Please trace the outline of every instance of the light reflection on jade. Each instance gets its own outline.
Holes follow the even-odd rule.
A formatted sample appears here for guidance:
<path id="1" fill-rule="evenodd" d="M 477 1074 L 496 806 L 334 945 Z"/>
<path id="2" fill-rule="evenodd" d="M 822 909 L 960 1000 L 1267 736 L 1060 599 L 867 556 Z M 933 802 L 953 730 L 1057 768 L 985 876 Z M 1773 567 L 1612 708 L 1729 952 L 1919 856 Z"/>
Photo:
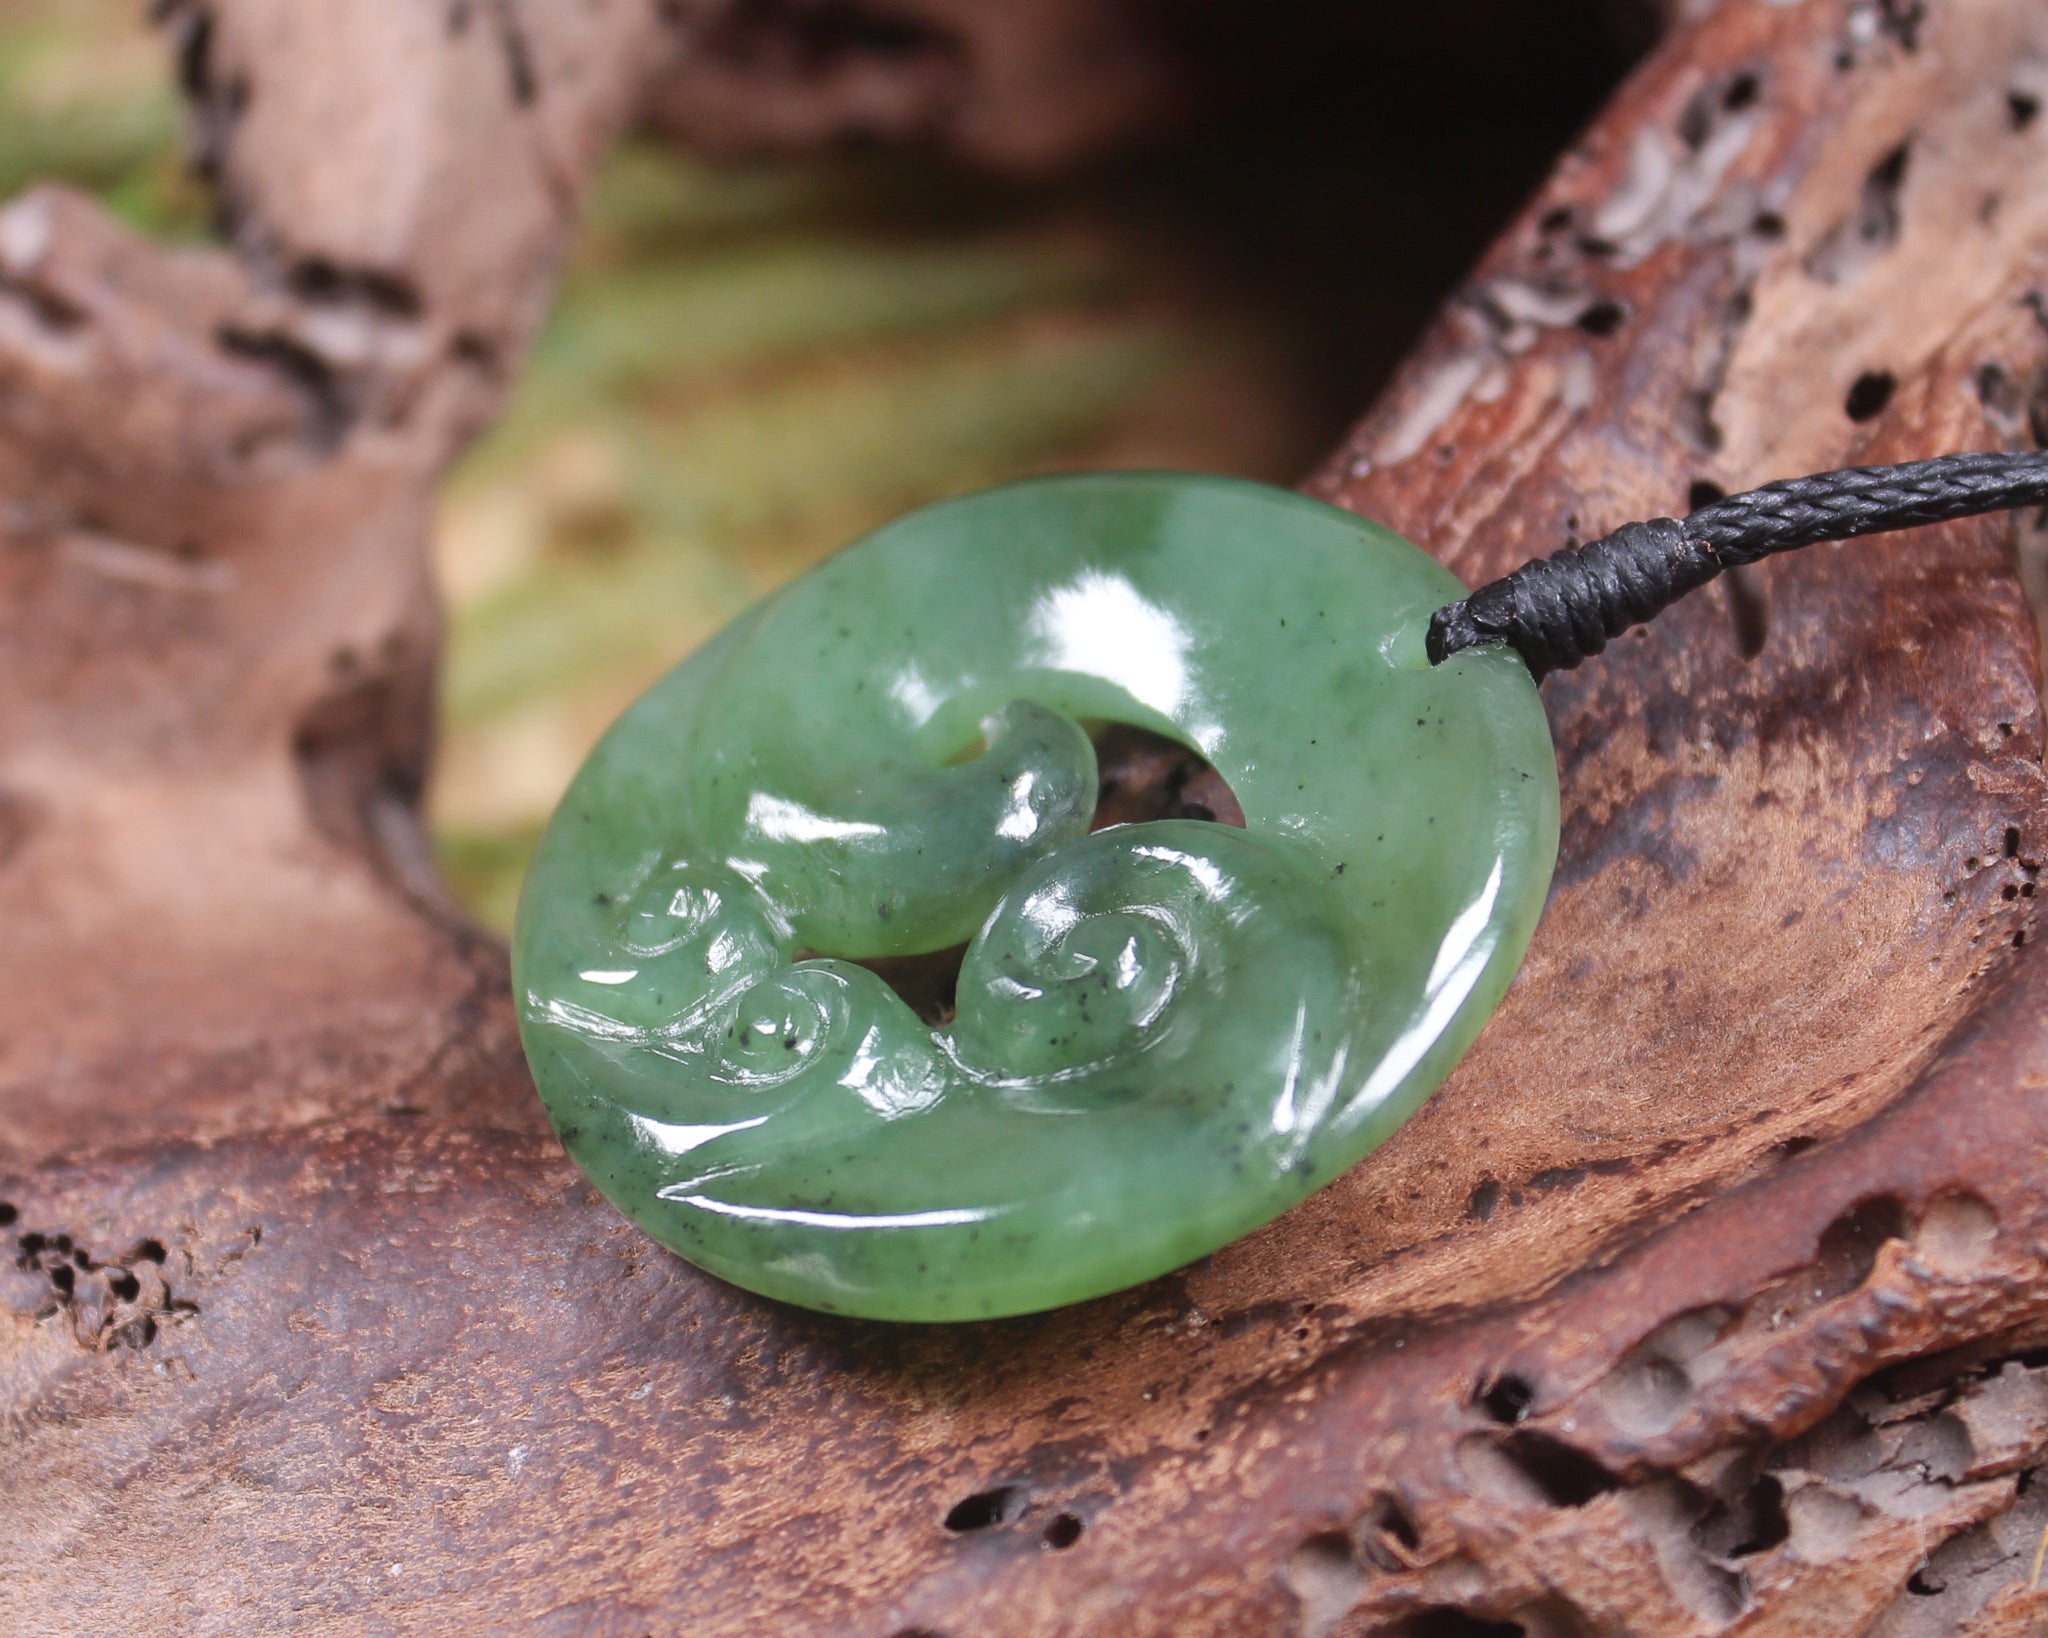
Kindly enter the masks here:
<path id="1" fill-rule="evenodd" d="M 523 1039 L 541 1092 L 569 1153 L 613 1203 L 681 1256 L 744 1288 L 817 1309 L 890 1319 L 949 1320 L 1029 1312 L 1116 1290 L 1177 1267 L 1261 1225 L 1360 1160 L 1436 1088 L 1499 1000 L 1533 932 L 1555 857 L 1558 794 L 1547 725 L 1530 675 L 1511 652 L 1468 652 L 1433 670 L 1422 653 L 1428 615 L 1463 590 L 1439 564 L 1384 528 L 1300 496 L 1235 480 L 1148 472 L 1041 479 L 941 504 L 891 523 L 770 598 L 653 686 L 606 735 L 561 801 L 527 878 L 514 946 Z M 1088 831 L 1098 785 L 1089 725 L 1151 729 L 1201 753 L 1237 794 L 1247 827 L 1175 818 Z M 952 1020 L 931 1028 L 861 959 L 944 950 L 967 941 Z"/>

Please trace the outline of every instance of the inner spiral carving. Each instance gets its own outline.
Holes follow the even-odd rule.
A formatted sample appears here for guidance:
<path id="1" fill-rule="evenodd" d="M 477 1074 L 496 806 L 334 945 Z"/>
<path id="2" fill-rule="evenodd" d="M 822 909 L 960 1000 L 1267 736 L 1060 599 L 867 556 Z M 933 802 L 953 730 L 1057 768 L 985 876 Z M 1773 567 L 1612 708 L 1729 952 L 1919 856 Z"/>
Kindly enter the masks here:
<path id="1" fill-rule="evenodd" d="M 956 1080 L 997 1089 L 1077 1082 L 1143 1049 L 1165 1030 L 1180 996 L 1242 915 L 1243 859 L 1272 845 L 1236 832 L 1218 856 L 1212 826 L 1191 821 L 1124 820 L 1106 837 L 1081 835 L 1071 759 L 1080 729 L 1054 709 L 1018 700 L 990 716 L 979 779 L 940 792 L 965 814 L 937 805 L 871 837 L 862 821 L 829 821 L 860 847 L 779 857 L 762 843 L 759 801 L 752 802 L 719 859 L 665 858 L 617 898 L 616 931 L 587 977 L 610 991 L 599 1010 L 658 1045 L 679 1072 L 737 1092 L 783 1087 L 802 1078 L 851 1090 L 896 1110 L 930 1101 L 940 1056 L 950 1059 Z M 946 1015 L 922 1018 L 876 972 L 800 945 L 797 929 L 816 925 L 819 896 L 848 897 L 847 877 L 942 852 L 952 873 L 973 872 L 977 898 L 995 903 L 961 953 Z M 1135 731 L 1113 737 L 1118 761 L 1100 785 L 1121 812 L 1212 812 L 1186 795 L 1208 764 L 1160 737 Z M 859 809 L 868 792 L 831 791 L 826 798 L 840 812 Z M 1196 788 L 1219 804 L 1234 801 L 1219 776 Z M 995 834 L 977 860 L 972 842 Z"/>
<path id="2" fill-rule="evenodd" d="M 1169 818 L 1204 819 L 1244 829 L 1243 807 L 1221 774 L 1194 750 L 1157 732 L 1112 722 L 1092 729 L 1098 768 L 1098 794 L 1089 830 Z M 859 963 L 882 979 L 926 1025 L 936 1028 L 950 1024 L 956 1015 L 959 975 L 968 947 L 964 941 L 943 949 L 911 955 L 862 958 Z"/>

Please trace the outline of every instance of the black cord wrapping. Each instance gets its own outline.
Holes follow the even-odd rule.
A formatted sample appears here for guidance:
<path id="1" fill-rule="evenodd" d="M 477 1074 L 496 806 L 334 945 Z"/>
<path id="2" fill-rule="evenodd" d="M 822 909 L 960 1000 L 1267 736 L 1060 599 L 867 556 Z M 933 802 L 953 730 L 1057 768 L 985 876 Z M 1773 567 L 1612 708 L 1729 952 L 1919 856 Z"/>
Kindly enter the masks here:
<path id="1" fill-rule="evenodd" d="M 2048 505 L 2048 451 L 1966 453 L 1901 465 L 1851 468 L 1774 483 L 1707 504 L 1682 521 L 1664 518 L 1624 525 L 1605 537 L 1531 562 L 1433 614 L 1426 647 L 1432 665 L 1475 645 L 1504 644 L 1519 653 L 1538 680 L 1553 670 L 1568 670 L 1724 570 L 1794 548 L 2027 506 Z"/>

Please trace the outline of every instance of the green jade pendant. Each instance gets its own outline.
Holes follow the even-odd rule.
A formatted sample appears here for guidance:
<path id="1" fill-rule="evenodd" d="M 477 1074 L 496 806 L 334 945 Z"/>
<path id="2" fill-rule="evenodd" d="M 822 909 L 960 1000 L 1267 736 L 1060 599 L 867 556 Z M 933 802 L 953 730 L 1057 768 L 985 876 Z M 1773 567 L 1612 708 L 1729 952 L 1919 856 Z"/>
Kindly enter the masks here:
<path id="1" fill-rule="evenodd" d="M 815 1309 L 894 1320 L 948 1321 L 1040 1311 L 1140 1283 L 1245 1235 L 1346 1170 L 1388 1136 L 1440 1084 L 1500 999 L 1533 933 L 1555 860 L 1559 795 L 1547 723 L 1528 669 L 1511 651 L 1468 651 L 1433 669 L 1423 653 L 1429 615 L 1465 590 L 1444 568 L 1384 527 L 1298 495 L 1239 480 L 1133 472 L 1034 480 L 930 507 L 886 526 L 774 595 L 657 683 L 594 749 L 555 813 L 524 888 L 514 946 L 524 1044 L 542 1095 L 570 1155 L 624 1213 L 684 1258 L 747 1289 Z M 1099 783 L 1088 724 L 1147 728 L 1199 752 L 1237 794 L 1246 827 L 1175 818 L 1089 831 Z M 945 950 L 966 942 L 953 1018 L 932 1028 L 861 959 Z"/>

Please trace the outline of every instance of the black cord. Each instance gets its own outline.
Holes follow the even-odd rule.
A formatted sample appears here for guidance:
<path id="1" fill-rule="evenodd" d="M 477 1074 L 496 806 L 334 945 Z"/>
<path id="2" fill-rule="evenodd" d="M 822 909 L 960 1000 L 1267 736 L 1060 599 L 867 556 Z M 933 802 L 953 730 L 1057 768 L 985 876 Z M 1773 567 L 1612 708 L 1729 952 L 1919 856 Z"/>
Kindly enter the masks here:
<path id="1" fill-rule="evenodd" d="M 2048 451 L 1961 453 L 1903 465 L 1853 468 L 1783 481 L 1709 503 L 1680 521 L 1665 518 L 1627 524 L 1600 539 L 1531 562 L 1433 614 L 1426 648 L 1432 665 L 1470 647 L 1502 643 L 1520 654 L 1535 677 L 1575 667 L 1616 637 L 1731 567 L 1802 546 L 2048 503 Z"/>

